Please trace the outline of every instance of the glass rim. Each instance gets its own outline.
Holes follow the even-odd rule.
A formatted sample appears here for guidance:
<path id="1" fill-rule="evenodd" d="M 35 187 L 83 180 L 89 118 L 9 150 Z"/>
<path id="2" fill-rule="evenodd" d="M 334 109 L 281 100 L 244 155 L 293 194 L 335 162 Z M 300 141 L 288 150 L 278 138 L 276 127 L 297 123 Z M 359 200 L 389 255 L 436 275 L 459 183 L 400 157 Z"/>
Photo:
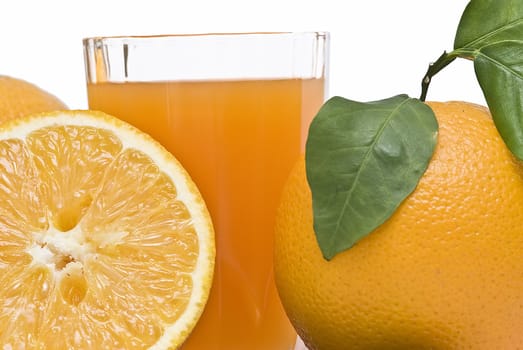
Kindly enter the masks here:
<path id="1" fill-rule="evenodd" d="M 110 81 L 115 82 L 138 81 L 183 80 L 235 79 L 240 78 L 250 79 L 313 78 L 325 78 L 327 74 L 330 32 L 316 31 L 305 32 L 226 32 L 186 34 L 168 34 L 123 36 L 99 36 L 84 38 L 83 43 L 85 71 L 88 82 Z"/>
<path id="2" fill-rule="evenodd" d="M 191 33 L 178 33 L 156 34 L 118 35 L 96 36 L 89 36 L 82 38 L 82 42 L 85 44 L 92 41 L 109 40 L 137 40 L 152 39 L 175 38 L 198 37 L 234 37 L 257 36 L 269 36 L 273 35 L 277 36 L 286 35 L 312 35 L 323 36 L 325 37 L 330 35 L 330 31 L 248 31 L 244 32 L 213 32 Z"/>

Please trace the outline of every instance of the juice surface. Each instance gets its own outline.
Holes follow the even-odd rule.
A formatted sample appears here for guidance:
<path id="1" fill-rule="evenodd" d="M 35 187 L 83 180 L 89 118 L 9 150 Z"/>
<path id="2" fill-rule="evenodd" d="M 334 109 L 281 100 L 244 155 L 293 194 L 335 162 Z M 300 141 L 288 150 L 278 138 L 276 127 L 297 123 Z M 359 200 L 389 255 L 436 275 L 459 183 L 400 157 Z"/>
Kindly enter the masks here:
<path id="1" fill-rule="evenodd" d="M 281 190 L 292 165 L 303 151 L 309 124 L 324 100 L 324 80 L 281 79 L 272 80 L 172 82 L 102 83 L 88 85 L 89 107 L 114 115 L 149 133 L 175 155 L 188 171 L 200 189 L 211 213 L 216 232 L 217 256 L 215 276 L 210 298 L 203 316 L 182 350 L 247 350 L 285 350 L 294 348 L 296 336 L 281 306 L 273 280 L 272 254 L 274 221 Z"/>

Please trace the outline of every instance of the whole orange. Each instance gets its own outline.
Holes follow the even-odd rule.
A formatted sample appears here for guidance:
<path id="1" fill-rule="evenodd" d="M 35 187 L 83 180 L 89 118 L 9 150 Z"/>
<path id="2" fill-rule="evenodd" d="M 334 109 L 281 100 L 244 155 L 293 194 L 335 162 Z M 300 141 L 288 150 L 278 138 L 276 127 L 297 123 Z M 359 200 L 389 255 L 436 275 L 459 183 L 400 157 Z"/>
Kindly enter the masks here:
<path id="1" fill-rule="evenodd" d="M 500 137 L 486 108 L 463 102 L 429 103 L 439 123 L 438 143 L 428 168 L 415 190 L 386 222 L 351 248 L 326 261 L 322 256 L 313 231 L 311 195 L 306 179 L 303 159 L 297 164 L 286 185 L 278 215 L 275 242 L 275 278 L 282 302 L 291 321 L 310 350 L 385 349 L 523 349 L 523 167 L 508 150 Z"/>
<path id="2" fill-rule="evenodd" d="M 35 85 L 22 79 L 0 75 L 0 123 L 27 115 L 36 113 L 67 109 L 67 106 L 55 96 Z"/>

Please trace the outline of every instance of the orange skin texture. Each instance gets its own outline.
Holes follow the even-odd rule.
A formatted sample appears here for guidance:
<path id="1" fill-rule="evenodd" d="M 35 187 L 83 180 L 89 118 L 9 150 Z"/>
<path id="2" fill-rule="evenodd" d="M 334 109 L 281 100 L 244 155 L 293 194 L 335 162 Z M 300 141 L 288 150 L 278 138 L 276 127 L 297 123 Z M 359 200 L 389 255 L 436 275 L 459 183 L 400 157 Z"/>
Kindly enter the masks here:
<path id="1" fill-rule="evenodd" d="M 29 82 L 16 78 L 0 75 L 0 123 L 28 115 L 43 112 L 48 112 L 56 110 L 63 110 L 68 109 L 66 105 L 56 97 L 48 92 Z"/>
<path id="2" fill-rule="evenodd" d="M 303 159 L 297 163 L 286 185 L 277 219 L 275 243 L 275 277 L 281 300 L 291 321 L 310 350 L 373 349 L 523 349 L 523 168 L 503 143 L 486 108 L 463 102 L 432 103 L 428 103 L 435 112 L 439 125 L 438 143 L 428 168 L 415 190 L 386 222 L 350 249 L 338 254 L 330 262 L 323 259 L 312 228 L 312 205 Z"/>

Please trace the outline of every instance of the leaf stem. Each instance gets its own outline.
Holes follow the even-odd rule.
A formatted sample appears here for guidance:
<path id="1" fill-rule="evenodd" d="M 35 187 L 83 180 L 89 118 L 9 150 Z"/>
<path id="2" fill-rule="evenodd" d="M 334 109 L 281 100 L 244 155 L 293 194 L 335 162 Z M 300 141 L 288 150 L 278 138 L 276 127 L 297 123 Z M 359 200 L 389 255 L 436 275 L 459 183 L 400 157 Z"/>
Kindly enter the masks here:
<path id="1" fill-rule="evenodd" d="M 421 101 L 425 101 L 427 94 L 429 86 L 433 76 L 435 75 L 457 58 L 458 54 L 454 51 L 449 54 L 445 50 L 442 55 L 434 62 L 430 63 L 426 73 L 423 78 L 421 85 L 422 86 L 422 90 L 420 98 Z"/>

